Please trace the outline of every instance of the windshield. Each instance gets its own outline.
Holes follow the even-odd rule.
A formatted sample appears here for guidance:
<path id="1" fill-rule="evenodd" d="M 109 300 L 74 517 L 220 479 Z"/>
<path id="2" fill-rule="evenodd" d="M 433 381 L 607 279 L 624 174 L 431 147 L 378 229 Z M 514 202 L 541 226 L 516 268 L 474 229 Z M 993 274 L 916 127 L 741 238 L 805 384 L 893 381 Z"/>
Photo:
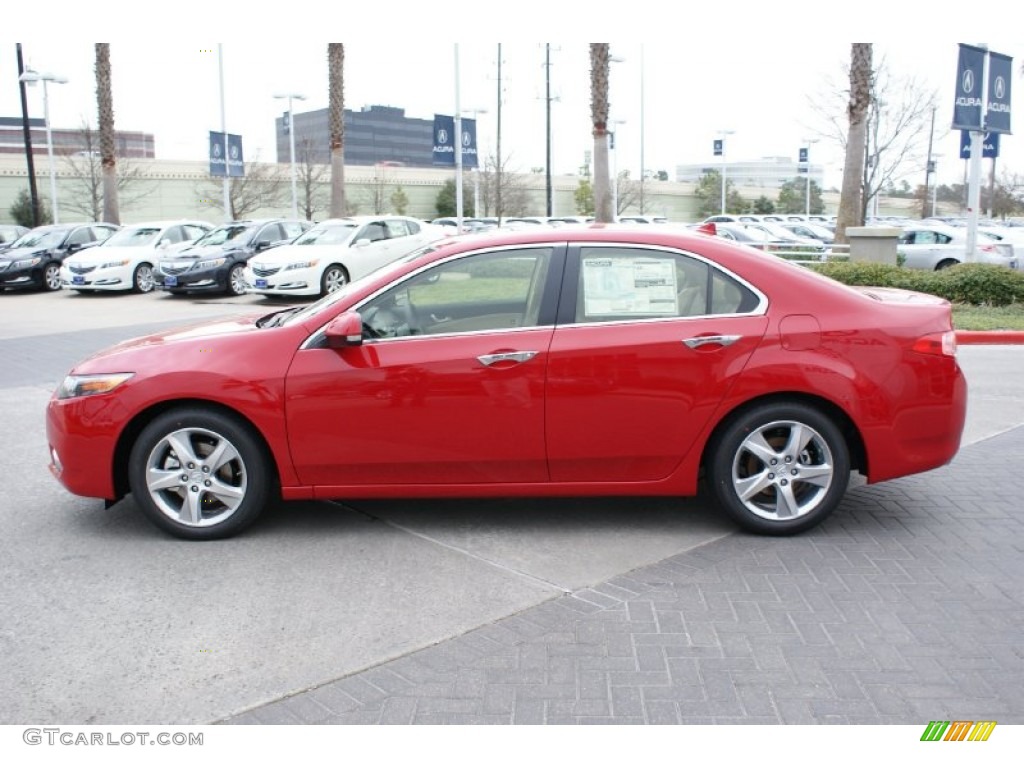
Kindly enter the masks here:
<path id="1" fill-rule="evenodd" d="M 103 243 L 103 247 L 121 247 L 142 246 L 152 243 L 161 231 L 161 229 L 156 227 L 139 227 L 135 228 L 127 228 L 120 230 L 114 234 Z"/>
<path id="2" fill-rule="evenodd" d="M 210 232 L 201 238 L 195 241 L 194 246 L 216 246 L 231 242 L 241 243 L 245 241 L 248 233 L 255 225 L 249 224 L 234 224 L 221 226 Z"/>
<path id="3" fill-rule="evenodd" d="M 21 248 L 34 248 L 38 247 L 47 248 L 52 248 L 60 245 L 66 235 L 68 230 L 64 229 L 48 229 L 50 230 L 38 231 L 34 230 L 27 233 L 20 238 L 11 245 L 11 250 Z"/>
<path id="4" fill-rule="evenodd" d="M 323 225 L 312 228 L 302 235 L 291 244 L 295 245 L 334 245 L 347 243 L 356 228 L 356 223 L 339 224 Z"/>

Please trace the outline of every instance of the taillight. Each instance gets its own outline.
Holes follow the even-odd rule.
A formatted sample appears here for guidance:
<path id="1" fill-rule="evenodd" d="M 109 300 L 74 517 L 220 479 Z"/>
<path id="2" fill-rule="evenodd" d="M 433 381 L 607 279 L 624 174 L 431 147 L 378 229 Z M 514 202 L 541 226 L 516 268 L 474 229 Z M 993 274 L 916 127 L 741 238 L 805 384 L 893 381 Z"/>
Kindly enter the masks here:
<path id="1" fill-rule="evenodd" d="M 912 350 L 919 353 L 955 357 L 957 350 L 957 345 L 955 332 L 951 330 L 945 332 L 926 335 L 916 340 L 912 346 Z"/>

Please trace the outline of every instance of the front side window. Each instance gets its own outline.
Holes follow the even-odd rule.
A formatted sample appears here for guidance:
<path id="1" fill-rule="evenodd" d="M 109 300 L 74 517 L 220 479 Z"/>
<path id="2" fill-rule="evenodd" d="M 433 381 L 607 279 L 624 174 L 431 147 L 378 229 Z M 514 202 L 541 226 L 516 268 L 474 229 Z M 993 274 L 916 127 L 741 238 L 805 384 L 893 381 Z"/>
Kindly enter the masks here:
<path id="1" fill-rule="evenodd" d="M 74 231 L 68 240 L 68 245 L 82 245 L 93 242 L 95 238 L 90 227 L 81 227 Z"/>
<path id="2" fill-rule="evenodd" d="M 438 265 L 404 281 L 360 307 L 367 338 L 389 338 L 419 335 L 474 332 L 530 327 L 538 325 L 542 298 L 553 250 L 547 246 L 477 254 Z"/>
<path id="3" fill-rule="evenodd" d="M 389 238 L 396 238 L 408 236 L 410 233 L 405 220 L 389 220 L 386 224 Z"/>
<path id="4" fill-rule="evenodd" d="M 365 226 L 359 233 L 356 240 L 367 239 L 371 242 L 387 239 L 388 235 L 383 222 L 373 222 Z"/>

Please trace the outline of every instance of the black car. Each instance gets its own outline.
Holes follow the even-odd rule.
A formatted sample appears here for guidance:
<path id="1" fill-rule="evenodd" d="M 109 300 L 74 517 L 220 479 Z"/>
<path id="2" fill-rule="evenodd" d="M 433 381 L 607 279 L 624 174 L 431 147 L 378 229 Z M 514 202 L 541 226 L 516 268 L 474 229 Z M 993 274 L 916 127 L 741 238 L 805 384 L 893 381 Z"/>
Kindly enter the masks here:
<path id="1" fill-rule="evenodd" d="M 153 276 L 160 288 L 173 294 L 196 292 L 213 292 L 240 295 L 245 293 L 246 286 L 243 275 L 246 262 L 253 255 L 274 246 L 291 241 L 312 226 L 311 222 L 286 219 L 265 219 L 229 222 L 211 231 L 188 247 L 159 262 Z"/>
<path id="2" fill-rule="evenodd" d="M 46 225 L 28 231 L 0 253 L 0 289 L 32 287 L 53 291 L 61 288 L 60 269 L 64 257 L 103 242 L 119 229 L 117 225 L 91 222 L 85 223 Z"/>

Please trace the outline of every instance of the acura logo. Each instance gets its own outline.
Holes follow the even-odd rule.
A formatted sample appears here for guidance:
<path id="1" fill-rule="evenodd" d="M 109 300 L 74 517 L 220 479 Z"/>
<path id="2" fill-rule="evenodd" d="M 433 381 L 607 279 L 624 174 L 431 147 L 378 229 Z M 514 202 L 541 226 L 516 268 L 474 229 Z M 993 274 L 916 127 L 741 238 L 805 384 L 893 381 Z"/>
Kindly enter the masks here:
<path id="1" fill-rule="evenodd" d="M 996 98 L 1002 100 L 1005 94 L 1005 79 L 1001 76 L 997 76 L 994 83 L 994 94 Z"/>
<path id="2" fill-rule="evenodd" d="M 443 145 L 448 143 L 448 133 L 446 129 L 439 129 L 437 135 L 438 143 Z"/>
<path id="3" fill-rule="evenodd" d="M 965 93 L 972 93 L 974 89 L 974 73 L 970 69 L 964 72 L 962 80 L 962 88 Z"/>

